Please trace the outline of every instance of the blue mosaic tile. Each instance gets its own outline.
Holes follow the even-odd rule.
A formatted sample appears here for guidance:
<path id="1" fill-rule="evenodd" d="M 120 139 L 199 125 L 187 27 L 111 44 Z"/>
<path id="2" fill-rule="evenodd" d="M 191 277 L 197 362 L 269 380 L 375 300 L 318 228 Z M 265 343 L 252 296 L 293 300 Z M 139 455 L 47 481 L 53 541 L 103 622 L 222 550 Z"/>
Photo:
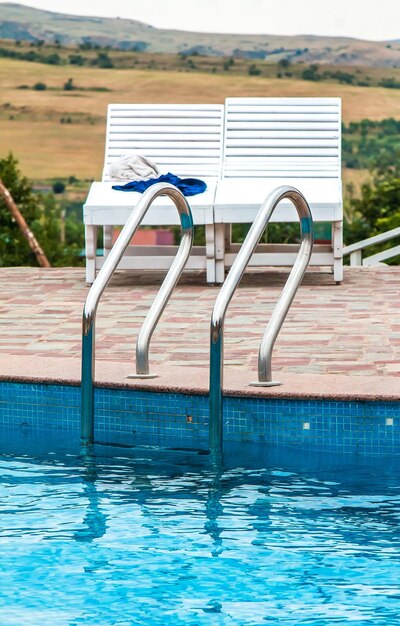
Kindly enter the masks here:
<path id="1" fill-rule="evenodd" d="M 278 399 L 226 397 L 224 401 L 224 439 L 234 442 L 246 441 L 300 448 L 306 450 L 332 451 L 346 453 L 400 455 L 400 403 L 384 402 L 349 402 Z M 204 396 L 100 388 L 95 390 L 95 434 L 98 441 L 110 443 L 139 444 L 163 444 L 169 440 L 173 446 L 207 448 L 208 434 L 208 398 Z M 80 388 L 70 386 L 0 382 L 0 424 L 1 428 L 16 427 L 34 432 L 44 430 L 80 432 Z"/>

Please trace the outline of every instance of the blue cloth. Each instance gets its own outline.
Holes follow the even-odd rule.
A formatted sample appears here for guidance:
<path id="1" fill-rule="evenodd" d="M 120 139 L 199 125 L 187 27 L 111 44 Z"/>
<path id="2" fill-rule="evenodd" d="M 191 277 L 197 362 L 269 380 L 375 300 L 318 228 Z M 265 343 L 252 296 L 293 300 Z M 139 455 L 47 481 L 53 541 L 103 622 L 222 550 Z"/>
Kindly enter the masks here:
<path id="1" fill-rule="evenodd" d="M 113 185 L 112 189 L 123 191 L 135 191 L 141 193 L 143 193 L 146 189 L 155 184 L 164 182 L 169 183 L 175 186 L 186 196 L 192 196 L 203 192 L 206 190 L 207 186 L 205 182 L 199 179 L 189 178 L 182 179 L 175 175 L 170 173 L 168 173 L 157 178 L 138 181 L 132 181 L 122 185 Z"/>

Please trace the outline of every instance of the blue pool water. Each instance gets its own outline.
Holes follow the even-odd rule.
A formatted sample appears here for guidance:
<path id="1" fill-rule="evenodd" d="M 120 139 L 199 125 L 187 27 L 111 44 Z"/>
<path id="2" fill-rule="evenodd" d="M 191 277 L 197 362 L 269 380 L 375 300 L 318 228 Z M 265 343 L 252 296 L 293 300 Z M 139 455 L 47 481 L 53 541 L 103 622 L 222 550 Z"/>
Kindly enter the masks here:
<path id="1" fill-rule="evenodd" d="M 2 437 L 0 461 L 0 626 L 160 625 L 239 625 L 270 624 L 328 626 L 339 624 L 376 625 L 400 624 L 400 461 L 385 459 L 378 460 L 291 452 L 244 444 L 226 449 L 223 469 L 214 466 L 209 456 L 192 451 L 96 446 L 90 454 L 79 450 L 76 440 L 60 441 L 60 435 L 46 438 L 10 431 Z"/>

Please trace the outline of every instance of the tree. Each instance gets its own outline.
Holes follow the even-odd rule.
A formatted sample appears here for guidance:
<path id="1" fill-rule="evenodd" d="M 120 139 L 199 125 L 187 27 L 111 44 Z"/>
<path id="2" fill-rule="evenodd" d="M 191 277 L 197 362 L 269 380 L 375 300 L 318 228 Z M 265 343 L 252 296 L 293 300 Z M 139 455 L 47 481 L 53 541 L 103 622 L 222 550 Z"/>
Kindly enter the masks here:
<path id="1" fill-rule="evenodd" d="M 19 229 L 35 256 L 39 265 L 42 267 L 51 267 L 49 262 L 34 234 L 26 222 L 24 217 L 18 208 L 8 189 L 0 178 L 0 194 L 10 212 L 11 217 L 13 222 L 17 224 Z"/>
<path id="2" fill-rule="evenodd" d="M 65 245 L 61 241 L 61 208 L 53 192 L 43 195 L 34 193 L 28 179 L 22 175 L 18 167 L 18 163 L 14 156 L 10 153 L 6 158 L 0 158 L 0 178 L 8 189 L 14 201 L 33 233 L 37 238 L 51 264 L 55 266 L 76 265 L 81 263 L 80 254 L 84 244 L 84 230 L 80 215 L 80 208 L 73 209 L 70 216 L 65 220 Z M 16 222 L 12 218 L 10 211 L 4 199 L 0 196 L 0 267 L 28 265 L 38 266 L 36 259 Z"/>
<path id="3" fill-rule="evenodd" d="M 23 215 L 27 223 L 32 229 L 35 235 L 38 234 L 40 239 L 40 233 L 35 232 L 34 224 L 40 217 L 40 208 L 38 198 L 34 195 L 27 179 L 21 175 L 17 165 L 17 161 L 11 153 L 5 158 L 0 159 L 0 178 L 8 189 L 15 203 Z M 19 265 L 37 265 L 36 260 L 16 223 L 12 218 L 9 210 L 4 199 L 0 198 L 0 267 Z"/>

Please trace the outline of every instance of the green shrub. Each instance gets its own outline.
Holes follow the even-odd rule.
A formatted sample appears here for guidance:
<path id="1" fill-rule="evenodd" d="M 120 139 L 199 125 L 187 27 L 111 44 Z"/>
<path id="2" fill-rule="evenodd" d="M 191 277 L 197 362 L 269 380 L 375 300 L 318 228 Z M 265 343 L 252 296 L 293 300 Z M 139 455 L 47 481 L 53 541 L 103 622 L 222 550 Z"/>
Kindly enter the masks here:
<path id="1" fill-rule="evenodd" d="M 251 76 L 258 76 L 261 74 L 261 70 L 254 64 L 251 64 L 248 70 L 248 74 Z"/>
<path id="2" fill-rule="evenodd" d="M 64 192 L 65 190 L 65 184 L 61 181 L 56 181 L 52 186 L 53 193 L 58 194 L 60 194 Z"/>
<path id="3" fill-rule="evenodd" d="M 234 64 L 234 59 L 231 57 L 224 62 L 223 67 L 224 71 L 229 71 L 230 69 Z"/>
<path id="4" fill-rule="evenodd" d="M 400 89 L 400 82 L 393 78 L 389 78 L 387 79 L 383 79 L 379 82 L 379 86 L 381 86 L 385 88 L 394 89 Z"/>
<path id="5" fill-rule="evenodd" d="M 313 81 L 317 81 L 321 80 L 321 76 L 318 73 L 318 66 L 316 65 L 311 65 L 302 72 L 302 79 L 304 80 Z"/>
<path id="6" fill-rule="evenodd" d="M 85 59 L 82 55 L 76 54 L 70 54 L 68 58 L 71 65 L 83 66 L 85 63 Z"/>
<path id="7" fill-rule="evenodd" d="M 64 83 L 63 88 L 63 90 L 67 91 L 71 91 L 77 88 L 75 86 L 73 83 L 73 79 L 71 78 L 70 78 Z"/>
<path id="8" fill-rule="evenodd" d="M 103 68 L 113 68 L 114 66 L 112 59 L 109 56 L 106 52 L 99 52 L 97 55 L 97 59 L 94 60 L 94 64 L 98 65 L 98 67 Z"/>
<path id="9" fill-rule="evenodd" d="M 54 53 L 47 56 L 48 57 L 43 57 L 43 62 L 53 65 L 59 65 L 61 62 L 61 58 L 59 54 L 58 53 Z"/>

